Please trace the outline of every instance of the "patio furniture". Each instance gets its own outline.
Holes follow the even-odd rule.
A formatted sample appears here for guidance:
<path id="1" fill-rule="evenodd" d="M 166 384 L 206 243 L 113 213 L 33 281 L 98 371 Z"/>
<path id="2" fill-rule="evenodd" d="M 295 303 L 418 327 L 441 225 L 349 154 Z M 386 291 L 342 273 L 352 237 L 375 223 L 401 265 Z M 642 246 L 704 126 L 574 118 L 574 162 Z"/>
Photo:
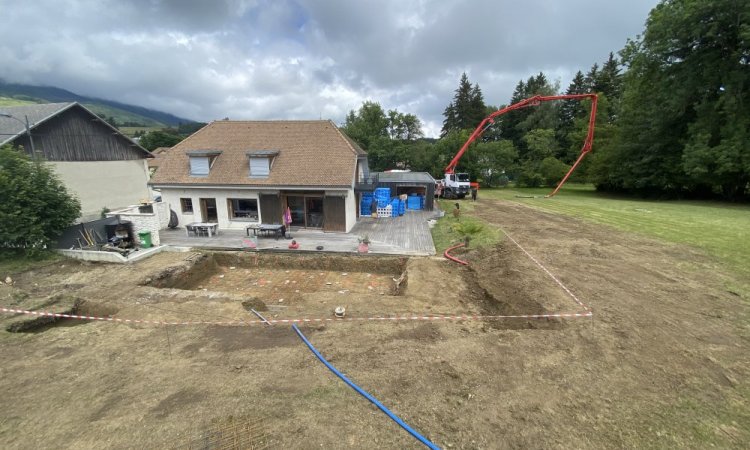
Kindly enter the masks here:
<path id="1" fill-rule="evenodd" d="M 278 240 L 279 238 L 284 236 L 285 227 L 280 224 L 251 224 L 246 227 L 246 233 L 248 237 L 251 229 L 254 236 L 264 236 L 268 237 L 273 236 Z"/>
<path id="2" fill-rule="evenodd" d="M 211 237 L 218 234 L 218 223 L 210 223 L 194 222 L 186 225 L 186 234 L 189 238 L 191 230 L 196 236 L 205 235 Z"/>

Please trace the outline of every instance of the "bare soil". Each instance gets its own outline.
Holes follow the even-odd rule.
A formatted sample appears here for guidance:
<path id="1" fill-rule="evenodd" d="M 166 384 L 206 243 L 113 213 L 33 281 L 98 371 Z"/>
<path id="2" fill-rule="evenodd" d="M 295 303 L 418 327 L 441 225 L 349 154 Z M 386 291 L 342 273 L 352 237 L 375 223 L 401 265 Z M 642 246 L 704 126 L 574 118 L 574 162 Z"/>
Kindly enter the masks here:
<path id="1" fill-rule="evenodd" d="M 479 199 L 477 215 L 507 231 L 593 309 L 594 319 L 544 320 L 345 322 L 306 325 L 300 328 L 330 362 L 439 446 L 449 448 L 747 448 L 750 444 L 750 333 L 747 304 L 724 288 L 736 275 L 698 250 L 687 246 L 672 245 L 506 202 Z M 324 368 L 286 325 L 223 326 L 219 325 L 167 326 L 94 322 L 71 326 L 60 322 L 36 332 L 15 333 L 0 330 L 0 441 L 5 448 L 186 448 L 219 424 L 250 416 L 257 448 L 420 448 L 417 442 Z M 348 317 L 389 316 L 408 314 L 529 314 L 582 310 L 508 239 L 495 248 L 465 251 L 468 269 L 438 258 L 388 259 L 348 257 L 306 261 L 289 256 L 259 257 L 237 254 L 163 253 L 131 266 L 67 262 L 19 274 L 13 286 L 0 285 L 0 306 L 23 308 L 63 294 L 80 299 L 78 309 L 123 318 L 157 320 L 253 321 L 248 304 L 274 318 L 331 317 L 334 306 L 346 305 Z M 13 316 L 0 317 L 2 330 Z"/>

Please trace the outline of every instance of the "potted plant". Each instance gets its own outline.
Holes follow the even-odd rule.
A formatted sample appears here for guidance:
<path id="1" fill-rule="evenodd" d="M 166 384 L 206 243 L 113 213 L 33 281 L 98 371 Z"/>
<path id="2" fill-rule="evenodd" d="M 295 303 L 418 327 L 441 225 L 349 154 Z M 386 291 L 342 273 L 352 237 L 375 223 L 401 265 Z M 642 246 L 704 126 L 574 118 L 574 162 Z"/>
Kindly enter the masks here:
<path id="1" fill-rule="evenodd" d="M 358 250 L 359 253 L 368 253 L 369 251 L 369 247 L 370 241 L 368 235 L 364 235 L 358 239 L 359 243 Z"/>

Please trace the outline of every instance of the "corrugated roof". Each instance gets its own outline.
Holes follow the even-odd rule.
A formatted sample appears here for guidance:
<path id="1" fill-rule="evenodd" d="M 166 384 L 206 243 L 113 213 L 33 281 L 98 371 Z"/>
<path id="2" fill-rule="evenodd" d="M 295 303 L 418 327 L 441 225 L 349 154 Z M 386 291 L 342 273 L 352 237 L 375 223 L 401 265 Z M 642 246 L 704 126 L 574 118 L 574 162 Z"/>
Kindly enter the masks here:
<path id="1" fill-rule="evenodd" d="M 4 144 L 13 140 L 20 135 L 25 133 L 25 120 L 28 119 L 30 129 L 32 129 L 38 124 L 54 116 L 76 104 L 75 102 L 68 102 L 64 103 L 60 103 L 38 104 L 15 106 L 0 107 L 0 114 L 9 114 L 18 119 L 0 116 L 0 144 Z"/>
<path id="2" fill-rule="evenodd" d="M 32 130 L 38 125 L 55 116 L 73 107 L 81 108 L 93 117 L 99 117 L 91 111 L 77 102 L 66 102 L 64 103 L 51 103 L 0 107 L 0 114 L 9 114 L 16 118 L 0 116 L 0 145 L 10 142 L 26 132 L 25 126 L 25 122 L 28 117 L 29 128 Z M 127 139 L 131 144 L 135 144 L 136 148 L 145 153 L 150 159 L 153 155 L 145 149 L 123 134 L 116 128 L 102 120 L 101 123 L 110 128 L 122 138 Z"/>
<path id="3" fill-rule="evenodd" d="M 158 171 L 150 182 L 155 185 L 183 184 L 218 185 L 297 186 L 349 186 L 353 184 L 357 158 L 362 150 L 354 147 L 331 121 L 228 121 L 222 120 L 211 123 L 177 145 L 165 154 Z M 222 150 L 221 154 L 215 159 L 208 176 L 194 177 L 189 176 L 189 152 L 208 148 Z M 279 152 L 274 158 L 270 174 L 267 178 L 250 178 L 248 153 L 275 149 Z"/>
<path id="4" fill-rule="evenodd" d="M 378 180 L 382 182 L 397 182 L 402 183 L 407 182 L 434 183 L 435 179 L 427 172 L 377 172 Z"/>

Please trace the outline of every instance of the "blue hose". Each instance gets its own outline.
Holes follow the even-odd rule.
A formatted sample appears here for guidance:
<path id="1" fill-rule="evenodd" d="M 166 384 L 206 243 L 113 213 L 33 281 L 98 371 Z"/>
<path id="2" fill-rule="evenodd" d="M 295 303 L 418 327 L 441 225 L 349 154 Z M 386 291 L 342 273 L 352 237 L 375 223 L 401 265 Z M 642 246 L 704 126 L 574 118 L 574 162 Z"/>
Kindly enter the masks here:
<path id="1" fill-rule="evenodd" d="M 361 395 L 371 402 L 400 426 L 430 449 L 439 450 L 439 447 L 435 445 L 409 426 L 371 395 L 355 384 L 328 362 L 308 340 L 302 333 L 294 323 L 292 327 L 299 337 L 324 365 L 347 384 Z"/>

